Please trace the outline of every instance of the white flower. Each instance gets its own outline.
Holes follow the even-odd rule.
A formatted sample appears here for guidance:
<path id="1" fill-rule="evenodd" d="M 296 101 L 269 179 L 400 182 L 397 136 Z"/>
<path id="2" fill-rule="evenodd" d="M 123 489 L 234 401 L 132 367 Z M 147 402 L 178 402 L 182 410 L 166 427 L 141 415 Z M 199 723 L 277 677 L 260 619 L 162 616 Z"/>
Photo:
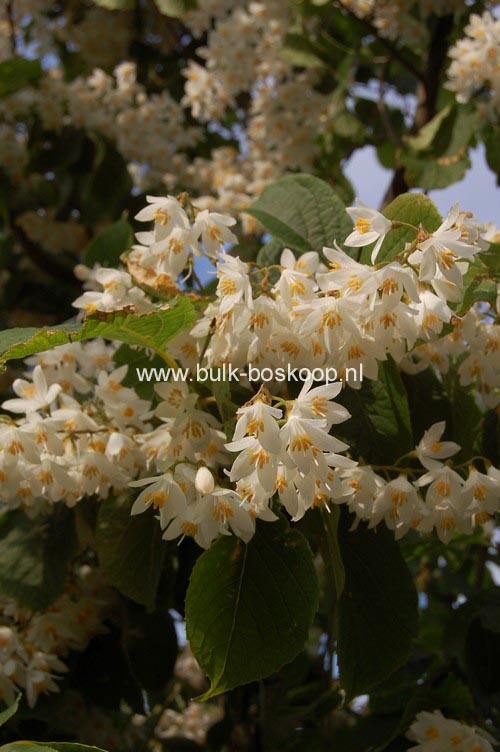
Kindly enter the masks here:
<path id="1" fill-rule="evenodd" d="M 292 415 L 296 415 L 304 418 L 317 419 L 325 419 L 327 429 L 334 425 L 343 422 L 351 417 L 347 409 L 337 403 L 330 401 L 340 393 L 342 386 L 340 382 L 312 388 L 313 380 L 311 377 L 304 384 L 299 394 L 295 400 L 292 410 Z"/>
<path id="2" fill-rule="evenodd" d="M 422 500 L 416 489 L 408 480 L 405 474 L 401 473 L 397 478 L 389 482 L 378 491 L 375 498 L 370 526 L 374 526 L 384 519 L 388 527 L 396 531 L 396 538 L 400 537 L 411 528 L 416 528 L 426 515 L 426 510 Z"/>
<path id="3" fill-rule="evenodd" d="M 128 483 L 132 487 L 137 487 L 148 486 L 139 495 L 132 506 L 131 515 L 140 514 L 150 507 L 159 512 L 159 516 L 161 527 L 165 528 L 174 516 L 178 516 L 184 512 L 186 505 L 186 498 L 179 485 L 175 482 L 171 473 L 166 473 L 160 476 L 146 478 Z"/>
<path id="4" fill-rule="evenodd" d="M 3 408 L 11 412 L 18 413 L 24 413 L 33 412 L 47 407 L 51 405 L 63 388 L 58 384 L 52 384 L 49 388 L 41 365 L 37 365 L 33 371 L 32 382 L 27 381 L 23 379 L 16 379 L 13 384 L 13 389 L 20 399 L 12 399 L 5 401 L 2 405 Z"/>
<path id="5" fill-rule="evenodd" d="M 386 235 L 392 227 L 392 222 L 379 212 L 370 208 L 358 200 L 358 206 L 352 207 L 348 207 L 346 210 L 354 221 L 355 230 L 345 239 L 344 244 L 351 247 L 359 247 L 369 245 L 375 242 L 371 257 L 371 262 L 374 263 L 377 257 L 384 239 Z"/>
<path id="6" fill-rule="evenodd" d="M 306 475 L 311 472 L 317 478 L 324 479 L 329 466 L 348 467 L 355 464 L 350 460 L 337 454 L 348 449 L 348 445 L 327 433 L 326 426 L 326 420 L 320 419 L 310 419 L 291 414 L 281 430 L 281 434 L 288 457 L 299 470 Z"/>
<path id="7" fill-rule="evenodd" d="M 318 266 L 318 257 L 317 253 L 313 252 L 306 253 L 297 260 L 294 255 L 289 249 L 285 249 L 281 254 L 280 264 L 283 268 L 278 282 L 275 288 L 288 305 L 292 305 L 294 300 L 311 298 L 315 284 L 312 278 L 312 271 Z"/>
<path id="8" fill-rule="evenodd" d="M 225 243 L 238 244 L 238 239 L 228 228 L 236 224 L 236 220 L 230 216 L 208 211 L 210 210 L 206 209 L 197 214 L 193 227 L 193 231 L 196 237 L 201 236 L 202 241 L 208 255 L 214 258 Z"/>
<path id="9" fill-rule="evenodd" d="M 490 739 L 494 741 L 487 733 L 480 729 L 468 726 L 453 719 L 446 719 L 439 709 L 431 712 L 425 711 L 418 713 L 406 736 L 412 741 L 417 742 L 417 746 L 411 748 L 410 752 L 452 752 L 458 749 L 468 752 L 494 752 Z"/>
<path id="10" fill-rule="evenodd" d="M 169 195 L 165 197 L 146 196 L 149 205 L 141 210 L 135 217 L 138 221 L 149 221 L 154 220 L 155 224 L 155 241 L 160 241 L 167 237 L 176 225 L 182 228 L 189 228 L 189 221 L 185 211 L 175 197 Z"/>
<path id="11" fill-rule="evenodd" d="M 239 258 L 231 256 L 227 254 L 221 254 L 222 263 L 219 261 L 217 265 L 217 275 L 219 279 L 217 290 L 217 295 L 220 299 L 220 305 L 219 310 L 221 314 L 227 313 L 237 305 L 242 300 L 248 308 L 252 308 L 252 290 L 248 274 L 248 267 Z"/>
<path id="12" fill-rule="evenodd" d="M 279 454 L 281 451 L 282 443 L 277 420 L 282 417 L 282 411 L 261 401 L 256 401 L 250 405 L 240 408 L 237 412 L 238 419 L 233 438 L 233 442 L 238 442 L 245 436 L 254 436 L 265 450 L 273 454 Z M 226 448 L 232 451 L 232 444 L 227 444 Z"/>
<path id="13" fill-rule="evenodd" d="M 428 470 L 432 470 L 441 468 L 443 464 L 440 460 L 447 459 L 460 450 L 460 446 L 454 442 L 444 441 L 440 441 L 445 429 L 445 421 L 433 424 L 425 433 L 416 448 L 416 455 L 423 466 Z"/>
<path id="14" fill-rule="evenodd" d="M 225 445 L 228 450 L 234 452 L 240 452 L 234 461 L 229 476 L 231 482 L 236 482 L 249 476 L 255 471 L 259 483 L 265 491 L 271 494 L 275 486 L 279 455 L 269 453 L 264 449 L 259 440 L 250 435 L 238 441 L 234 441 Z"/>
<path id="15" fill-rule="evenodd" d="M 466 514 L 473 515 L 474 520 L 474 524 L 481 524 L 485 522 L 498 511 L 500 495 L 500 479 L 494 477 L 491 473 L 487 475 L 478 471 L 477 469 L 472 468 L 469 475 L 462 488 L 462 501 Z"/>
<path id="16" fill-rule="evenodd" d="M 441 274 L 446 281 L 453 286 L 461 288 L 462 284 L 462 277 L 467 267 L 456 262 L 461 258 L 470 259 L 481 250 L 480 246 L 473 242 L 467 242 L 469 234 L 466 230 L 465 235 L 462 227 L 456 224 L 461 215 L 459 207 L 455 204 L 439 228 L 428 238 L 419 244 L 419 248 L 408 258 L 411 263 L 420 264 L 419 277 L 421 281 L 433 281 L 437 275 Z"/>

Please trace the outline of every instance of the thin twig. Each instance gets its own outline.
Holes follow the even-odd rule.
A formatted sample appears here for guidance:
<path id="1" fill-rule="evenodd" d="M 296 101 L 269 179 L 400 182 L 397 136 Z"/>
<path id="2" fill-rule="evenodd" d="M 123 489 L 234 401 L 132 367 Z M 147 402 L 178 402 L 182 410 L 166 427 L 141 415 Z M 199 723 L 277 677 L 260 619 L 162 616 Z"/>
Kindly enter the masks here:
<path id="1" fill-rule="evenodd" d="M 384 66 L 379 80 L 379 96 L 377 102 L 377 107 L 380 117 L 388 135 L 393 144 L 398 147 L 402 147 L 403 145 L 401 140 L 394 129 L 388 113 L 387 106 L 385 99 L 387 88 L 386 74 L 390 66 L 390 60 L 389 62 Z"/>

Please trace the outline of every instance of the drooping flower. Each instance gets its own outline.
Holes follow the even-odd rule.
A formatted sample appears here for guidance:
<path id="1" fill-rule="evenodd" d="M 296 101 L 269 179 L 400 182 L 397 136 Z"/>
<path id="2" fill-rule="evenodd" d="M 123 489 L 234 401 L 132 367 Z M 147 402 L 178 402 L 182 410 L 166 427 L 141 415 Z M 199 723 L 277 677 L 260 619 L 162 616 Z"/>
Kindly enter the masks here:
<path id="1" fill-rule="evenodd" d="M 445 420 L 434 424 L 425 432 L 416 449 L 416 455 L 423 466 L 428 470 L 432 470 L 441 468 L 443 464 L 441 460 L 447 459 L 460 450 L 461 447 L 456 442 L 440 441 L 446 426 Z"/>
<path id="2" fill-rule="evenodd" d="M 45 375 L 41 366 L 37 365 L 34 369 L 31 383 L 24 379 L 16 379 L 13 383 L 13 390 L 19 397 L 7 400 L 2 403 L 2 407 L 10 412 L 19 413 L 27 413 L 46 408 L 53 403 L 57 396 L 62 391 L 62 387 L 58 384 L 47 385 Z"/>
<path id="3" fill-rule="evenodd" d="M 358 206 L 348 207 L 347 210 L 354 222 L 354 231 L 345 239 L 344 244 L 351 247 L 361 247 L 375 243 L 371 256 L 371 262 L 374 264 L 386 235 L 392 227 L 392 222 L 379 212 L 369 207 L 358 200 Z"/>

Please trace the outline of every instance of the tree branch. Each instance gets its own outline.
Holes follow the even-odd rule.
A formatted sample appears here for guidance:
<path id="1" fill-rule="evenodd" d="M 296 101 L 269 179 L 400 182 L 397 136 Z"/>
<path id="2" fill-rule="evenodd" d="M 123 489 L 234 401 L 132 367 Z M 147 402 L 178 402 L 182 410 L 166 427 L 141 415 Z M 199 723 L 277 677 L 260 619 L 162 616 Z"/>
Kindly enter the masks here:
<path id="1" fill-rule="evenodd" d="M 7 0 L 6 7 L 7 22 L 9 27 L 11 53 L 14 58 L 17 54 L 17 43 L 15 23 L 14 14 L 14 5 L 13 0 Z"/>
<path id="2" fill-rule="evenodd" d="M 417 96 L 418 102 L 414 120 L 410 133 L 415 134 L 436 115 L 436 108 L 442 74 L 448 51 L 448 38 L 453 28 L 453 15 L 439 17 L 430 41 L 425 70 L 422 78 L 418 81 Z M 398 166 L 394 172 L 393 179 L 383 200 L 382 206 L 385 206 L 400 194 L 408 191 L 409 187 L 405 177 L 405 170 L 403 166 Z"/>
<path id="3" fill-rule="evenodd" d="M 381 43 L 386 49 L 390 53 L 391 57 L 399 62 L 418 80 L 423 79 L 423 73 L 409 60 L 405 56 L 399 48 L 386 38 L 380 35 L 377 28 L 366 19 L 358 16 L 340 0 L 336 0 L 337 4 L 361 25 Z"/>

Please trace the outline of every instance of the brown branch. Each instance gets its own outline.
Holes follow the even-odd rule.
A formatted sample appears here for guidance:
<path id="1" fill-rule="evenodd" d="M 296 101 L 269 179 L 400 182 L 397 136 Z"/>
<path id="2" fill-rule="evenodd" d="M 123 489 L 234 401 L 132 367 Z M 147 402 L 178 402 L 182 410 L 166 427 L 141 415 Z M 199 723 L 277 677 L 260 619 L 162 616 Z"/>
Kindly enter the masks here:
<path id="1" fill-rule="evenodd" d="M 6 7 L 6 12 L 10 35 L 10 44 L 12 56 L 15 57 L 17 54 L 17 39 L 15 23 L 14 12 L 14 0 L 7 0 Z"/>
<path id="2" fill-rule="evenodd" d="M 426 65 L 423 76 L 419 81 L 417 89 L 417 108 L 413 124 L 410 133 L 415 134 L 427 123 L 433 118 L 436 113 L 437 102 L 443 69 L 445 65 L 448 51 L 448 38 L 453 28 L 453 16 L 449 15 L 439 18 L 431 38 L 428 51 Z M 385 206 L 400 194 L 408 191 L 409 187 L 405 177 L 405 170 L 403 166 L 398 166 L 394 172 L 393 179 L 383 200 L 382 206 Z"/>
<path id="3" fill-rule="evenodd" d="M 370 33 L 374 36 L 385 49 L 390 53 L 391 57 L 401 63 L 417 80 L 421 80 L 423 76 L 422 72 L 409 60 L 404 55 L 401 50 L 388 39 L 380 35 L 376 27 L 367 20 L 356 15 L 349 7 L 345 6 L 342 0 L 336 0 L 337 4 L 344 10 Z"/>

